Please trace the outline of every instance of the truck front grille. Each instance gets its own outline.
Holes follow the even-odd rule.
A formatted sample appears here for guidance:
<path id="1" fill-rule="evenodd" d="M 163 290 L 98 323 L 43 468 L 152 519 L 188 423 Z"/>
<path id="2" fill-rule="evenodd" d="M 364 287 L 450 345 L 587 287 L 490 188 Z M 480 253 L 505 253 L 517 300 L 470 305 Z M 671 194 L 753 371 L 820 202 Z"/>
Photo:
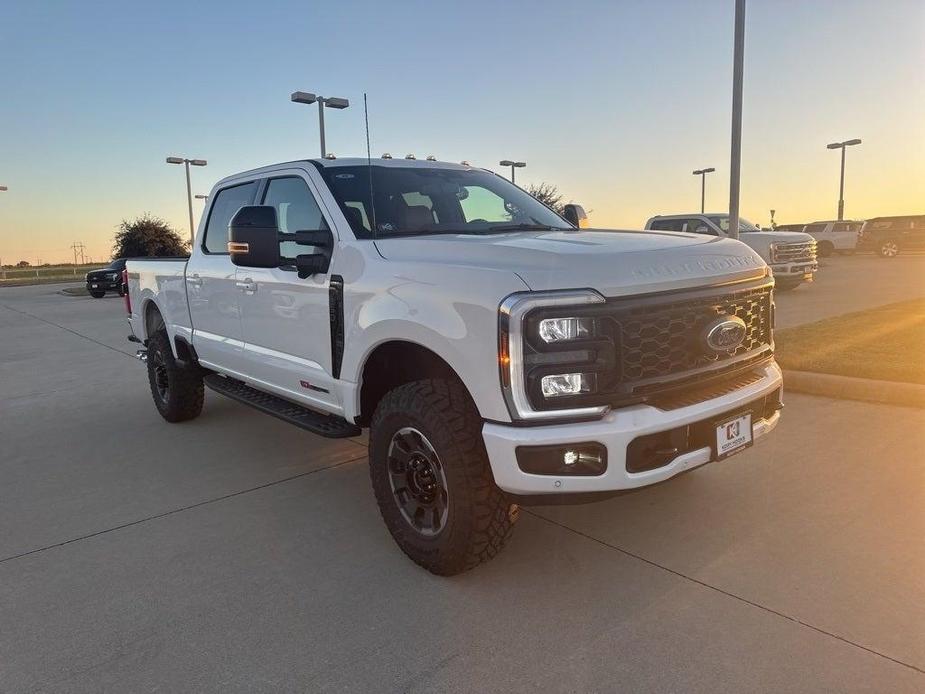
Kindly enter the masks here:
<path id="1" fill-rule="evenodd" d="M 690 300 L 679 300 L 664 306 L 642 306 L 614 312 L 612 319 L 617 327 L 619 336 L 618 347 L 621 369 L 620 382 L 631 382 L 664 377 L 704 367 L 713 367 L 722 362 L 771 346 L 771 305 L 769 288 L 740 293 L 736 293 Z M 720 315 L 737 316 L 746 323 L 746 337 L 736 349 L 718 356 L 708 352 L 701 343 L 699 334 L 708 323 Z"/>
<path id="2" fill-rule="evenodd" d="M 807 242 L 787 243 L 777 243 L 773 244 L 771 255 L 772 262 L 777 263 L 800 262 L 811 262 L 816 260 L 816 240 Z"/>

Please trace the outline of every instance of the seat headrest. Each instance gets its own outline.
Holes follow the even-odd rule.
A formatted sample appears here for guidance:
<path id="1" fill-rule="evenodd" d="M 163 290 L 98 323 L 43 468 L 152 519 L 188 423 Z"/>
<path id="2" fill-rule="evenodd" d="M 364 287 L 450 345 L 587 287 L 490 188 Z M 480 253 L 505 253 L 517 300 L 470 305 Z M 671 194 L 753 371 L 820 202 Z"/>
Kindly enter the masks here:
<path id="1" fill-rule="evenodd" d="M 412 205 L 405 208 L 403 212 L 404 220 L 403 227 L 407 229 L 417 229 L 432 225 L 434 222 L 434 217 L 431 209 L 423 205 Z"/>

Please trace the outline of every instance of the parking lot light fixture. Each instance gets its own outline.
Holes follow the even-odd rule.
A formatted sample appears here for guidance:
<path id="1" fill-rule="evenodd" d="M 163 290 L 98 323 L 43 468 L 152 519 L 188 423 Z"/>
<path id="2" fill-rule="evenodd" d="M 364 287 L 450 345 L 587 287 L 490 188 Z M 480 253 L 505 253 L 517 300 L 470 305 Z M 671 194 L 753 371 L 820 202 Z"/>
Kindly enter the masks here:
<path id="1" fill-rule="evenodd" d="M 716 169 L 711 167 L 698 170 L 692 172 L 693 175 L 700 175 L 702 179 L 701 207 L 701 214 L 703 214 L 705 210 L 705 175 L 708 173 L 714 172 Z"/>
<path id="2" fill-rule="evenodd" d="M 349 100 L 345 98 L 335 97 L 325 97 L 307 92 L 296 91 L 291 94 L 290 99 L 293 103 L 309 104 L 318 103 L 320 143 L 320 154 L 323 159 L 327 155 L 325 139 L 324 116 L 324 107 L 341 110 L 349 107 Z"/>
<path id="3" fill-rule="evenodd" d="M 192 249 L 194 242 L 194 234 L 192 199 L 190 173 L 189 166 L 203 167 L 207 165 L 207 160 L 201 159 L 190 159 L 183 157 L 170 156 L 165 159 L 168 164 L 183 164 L 185 167 L 187 190 L 190 233 L 190 245 Z"/>
<path id="4" fill-rule="evenodd" d="M 510 160 L 503 160 L 498 163 L 502 166 L 509 167 L 511 168 L 511 182 L 514 183 L 515 181 L 515 168 L 522 168 L 526 166 L 526 162 L 521 162 Z"/>
<path id="5" fill-rule="evenodd" d="M 827 149 L 841 149 L 841 155 L 840 178 L 839 192 L 838 213 L 837 220 L 842 222 L 844 211 L 844 187 L 845 165 L 845 152 L 847 147 L 861 144 L 862 139 L 852 139 L 847 141 L 831 143 L 827 145 Z"/>
<path id="6" fill-rule="evenodd" d="M 0 185 L 0 192 L 3 192 L 8 191 L 8 187 L 4 185 Z"/>

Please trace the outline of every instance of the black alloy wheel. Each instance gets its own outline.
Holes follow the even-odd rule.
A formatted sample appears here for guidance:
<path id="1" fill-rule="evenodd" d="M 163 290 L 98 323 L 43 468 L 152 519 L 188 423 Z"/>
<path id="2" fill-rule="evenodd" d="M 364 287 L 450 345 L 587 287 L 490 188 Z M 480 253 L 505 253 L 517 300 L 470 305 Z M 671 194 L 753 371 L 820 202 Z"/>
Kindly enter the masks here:
<path id="1" fill-rule="evenodd" d="M 165 406 L 169 401 L 170 389 L 170 382 L 169 375 L 163 352 L 160 350 L 155 350 L 149 353 L 149 357 L 153 374 L 153 380 L 154 390 L 157 396 Z"/>
<path id="2" fill-rule="evenodd" d="M 387 461 L 390 485 L 401 514 L 407 523 L 419 534 L 425 537 L 436 537 L 446 526 L 449 504 L 449 497 L 444 469 L 430 441 L 418 430 L 412 427 L 402 427 L 393 435 L 387 454 Z"/>

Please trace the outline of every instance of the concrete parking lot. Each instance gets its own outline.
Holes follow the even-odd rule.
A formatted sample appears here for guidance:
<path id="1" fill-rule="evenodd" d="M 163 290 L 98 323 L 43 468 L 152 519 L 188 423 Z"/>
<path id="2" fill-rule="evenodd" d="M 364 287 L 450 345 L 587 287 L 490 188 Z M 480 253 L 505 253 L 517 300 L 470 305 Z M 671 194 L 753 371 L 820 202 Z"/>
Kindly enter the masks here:
<path id="1" fill-rule="evenodd" d="M 588 506 L 527 509 L 507 549 L 491 563 L 450 580 L 431 576 L 403 558 L 380 521 L 368 482 L 364 442 L 324 440 L 208 392 L 202 417 L 179 426 L 165 423 L 151 404 L 146 376 L 128 344 L 121 300 L 63 296 L 59 286 L 0 288 L 0 691 L 752 691 L 924 691 L 925 679 L 925 411 L 791 394 L 779 430 L 747 452 L 662 485 Z M 910 286 L 923 295 L 924 258 L 855 257 L 826 259 L 817 284 L 777 297 L 779 327 L 908 298 Z"/>

